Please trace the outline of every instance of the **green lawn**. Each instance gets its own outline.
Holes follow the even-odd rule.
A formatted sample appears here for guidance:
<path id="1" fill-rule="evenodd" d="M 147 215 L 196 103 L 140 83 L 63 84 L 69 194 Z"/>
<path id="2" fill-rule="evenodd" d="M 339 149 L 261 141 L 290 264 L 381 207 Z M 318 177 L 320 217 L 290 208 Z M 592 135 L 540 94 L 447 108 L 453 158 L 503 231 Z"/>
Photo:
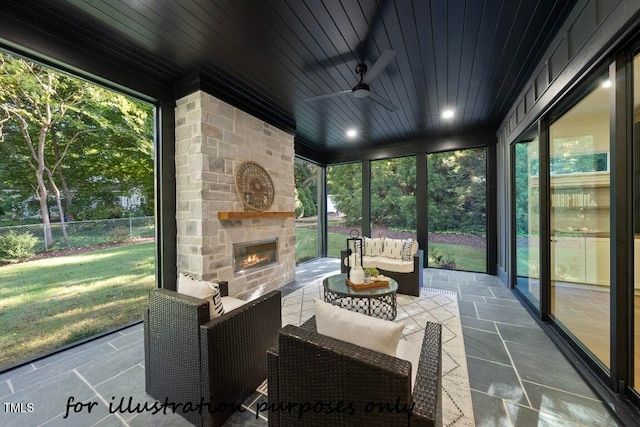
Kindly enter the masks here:
<path id="1" fill-rule="evenodd" d="M 440 243 L 432 243 L 431 247 L 436 249 L 442 254 L 446 255 L 451 254 L 454 258 L 456 262 L 456 268 L 462 270 L 486 272 L 486 253 L 484 249 L 479 249 L 474 247 Z M 296 264 L 317 257 L 317 230 L 302 228 L 296 227 Z M 346 239 L 348 236 L 342 234 L 328 232 L 328 252 L 329 256 L 336 257 L 340 257 L 340 250 L 346 248 Z"/>
<path id="2" fill-rule="evenodd" d="M 149 242 L 122 246 L 80 254 L 56 257 L 3 266 L 0 267 L 0 320 L 3 330 L 0 340 L 0 368 L 31 358 L 69 343 L 107 331 L 141 318 L 143 306 L 147 303 L 149 290 L 155 286 L 155 243 Z"/>
<path id="3" fill-rule="evenodd" d="M 445 255 L 451 254 L 455 260 L 456 270 L 461 270 L 482 272 L 486 272 L 486 253 L 485 249 L 468 246 L 440 243 L 431 243 L 429 246 L 431 250 L 436 250 Z M 428 265 L 434 267 L 439 267 L 435 265 Z"/>

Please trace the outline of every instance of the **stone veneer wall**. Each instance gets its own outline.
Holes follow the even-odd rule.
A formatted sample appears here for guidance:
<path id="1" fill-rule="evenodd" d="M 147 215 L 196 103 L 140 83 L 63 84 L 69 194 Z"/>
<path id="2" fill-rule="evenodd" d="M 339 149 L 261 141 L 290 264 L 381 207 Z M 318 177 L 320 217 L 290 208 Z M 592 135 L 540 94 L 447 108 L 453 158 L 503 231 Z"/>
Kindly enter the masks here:
<path id="1" fill-rule="evenodd" d="M 230 294 L 248 299 L 293 281 L 295 276 L 295 223 L 293 218 L 281 219 L 250 219 L 230 221 L 218 221 L 218 211 L 245 211 L 244 206 L 236 196 L 234 173 L 239 164 L 246 161 L 256 162 L 270 174 L 275 190 L 275 200 L 269 211 L 295 211 L 294 176 L 294 137 L 202 91 L 198 91 L 177 101 L 175 113 L 176 126 L 177 248 L 177 272 L 188 273 L 205 280 L 228 280 L 230 285 Z M 232 264 L 232 244 L 278 237 L 278 265 L 235 277 Z"/>

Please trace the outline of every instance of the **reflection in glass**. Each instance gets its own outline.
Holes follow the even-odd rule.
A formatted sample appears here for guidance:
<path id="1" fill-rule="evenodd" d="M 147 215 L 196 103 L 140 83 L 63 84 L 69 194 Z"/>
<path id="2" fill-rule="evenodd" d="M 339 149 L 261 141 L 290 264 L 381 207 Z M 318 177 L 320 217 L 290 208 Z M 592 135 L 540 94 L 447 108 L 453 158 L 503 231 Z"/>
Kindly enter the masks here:
<path id="1" fill-rule="evenodd" d="M 608 367 L 610 362 L 610 180 L 608 156 L 610 151 L 609 130 L 609 91 L 614 89 L 599 86 L 550 126 L 550 141 L 551 263 L 551 311 L 555 318 L 591 352 Z"/>
<path id="2" fill-rule="evenodd" d="M 346 240 L 352 230 L 356 230 L 361 236 L 362 228 L 362 163 L 356 163 L 327 166 L 327 201 L 328 257 L 340 257 L 340 251 L 346 247 Z"/>
<path id="3" fill-rule="evenodd" d="M 531 141 L 517 143 L 514 147 L 515 226 L 516 238 L 516 279 L 515 286 L 539 309 L 540 291 L 540 251 L 539 228 L 539 178 L 538 173 L 539 151 L 539 142 L 537 137 Z"/>
<path id="4" fill-rule="evenodd" d="M 633 215 L 634 221 L 633 225 L 634 237 L 634 271 L 633 275 L 634 291 L 634 347 L 634 379 L 633 386 L 636 390 L 640 390 L 640 54 L 634 58 L 633 65 L 633 85 L 634 89 L 633 100 L 634 105 L 633 112 L 633 156 L 634 196 Z"/>
<path id="5" fill-rule="evenodd" d="M 428 214 L 428 267 L 484 272 L 487 272 L 486 243 L 486 148 L 475 148 L 465 150 L 428 154 L 427 159 Z"/>

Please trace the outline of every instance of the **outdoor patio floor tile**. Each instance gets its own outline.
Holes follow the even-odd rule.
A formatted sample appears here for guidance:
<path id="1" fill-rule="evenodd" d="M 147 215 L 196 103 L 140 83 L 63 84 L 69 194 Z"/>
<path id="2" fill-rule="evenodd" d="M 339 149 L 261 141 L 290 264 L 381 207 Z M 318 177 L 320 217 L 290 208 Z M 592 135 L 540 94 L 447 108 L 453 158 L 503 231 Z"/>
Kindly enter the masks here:
<path id="1" fill-rule="evenodd" d="M 523 326 L 532 326 L 536 324 L 535 322 L 528 312 L 523 308 L 512 308 L 499 306 L 495 306 L 481 303 L 476 303 L 476 307 L 478 312 L 478 317 L 481 319 L 493 321 L 500 323 L 513 324 Z"/>
<path id="2" fill-rule="evenodd" d="M 509 365 L 496 363 L 478 358 L 467 356 L 467 363 L 469 374 L 470 385 L 472 390 L 476 390 L 502 399 L 518 403 L 526 403 L 525 393 L 519 381 L 513 366 Z"/>
<path id="3" fill-rule="evenodd" d="M 512 427 L 506 412 L 503 400 L 499 398 L 476 391 L 472 389 L 471 394 L 472 394 L 474 417 L 476 425 L 486 427 Z"/>
<path id="4" fill-rule="evenodd" d="M 529 425 L 552 426 L 559 420 L 570 426 L 617 425 L 616 421 L 530 315 L 496 277 L 475 273 L 425 269 L 425 286 L 457 292 L 476 425 L 516 427 Z M 70 425 L 121 426 L 190 426 L 188 422 L 177 414 L 159 415 L 130 413 L 126 412 L 110 414 L 106 409 L 111 400 L 131 397 L 133 402 L 154 402 L 144 391 L 143 324 L 137 324 L 125 329 L 0 374 L 0 394 L 5 402 L 21 401 L 34 403 L 38 414 L 10 414 L 0 420 L 0 425 L 22 427 L 37 425 L 66 427 Z M 296 269 L 296 280 L 282 288 L 283 324 L 300 324 L 313 315 L 313 298 L 322 296 L 322 278 L 339 271 L 339 262 L 334 259 L 321 259 L 299 265 Z M 452 314 L 446 307 L 436 309 L 409 296 L 398 295 L 398 304 L 409 307 L 408 311 L 398 307 L 398 319 L 408 324 L 403 333 L 406 340 L 420 341 L 425 333 L 419 326 L 424 312 L 430 312 L 446 326 Z M 96 401 L 101 408 L 95 407 L 93 417 L 87 413 L 71 414 L 80 425 L 62 419 L 69 395 L 83 402 Z M 249 411 L 232 415 L 226 426 L 266 426 L 268 422 Z M 303 289 L 303 297 L 287 296 L 298 289 Z M 245 403 L 250 406 L 257 399 L 255 395 Z"/>
<path id="5" fill-rule="evenodd" d="M 523 383 L 533 406 L 540 408 L 540 412 L 561 419 L 565 419 L 569 417 L 577 422 L 591 426 L 613 426 L 617 425 L 615 421 L 608 413 L 601 402 L 590 392 L 591 397 L 586 397 L 543 386 L 538 384 L 534 384 L 524 381 Z"/>
<path id="6" fill-rule="evenodd" d="M 463 333 L 466 351 L 466 355 L 503 364 L 510 364 L 511 360 L 505 348 L 502 340 L 500 334 L 473 329 L 463 327 Z"/>
<path id="7" fill-rule="evenodd" d="M 516 367 L 522 380 L 544 385 L 575 394 L 596 398 L 592 391 L 580 377 L 573 367 L 569 363 L 561 354 L 550 351 L 545 351 L 542 358 L 539 352 L 540 348 L 524 344 L 507 342 L 506 345 Z M 543 359 L 545 364 L 544 369 L 540 369 L 540 360 Z"/>
<path id="8" fill-rule="evenodd" d="M 469 317 L 462 315 L 461 318 L 461 323 L 464 328 L 472 328 L 496 333 L 497 332 L 495 323 L 490 321 L 478 319 L 477 317 Z"/>

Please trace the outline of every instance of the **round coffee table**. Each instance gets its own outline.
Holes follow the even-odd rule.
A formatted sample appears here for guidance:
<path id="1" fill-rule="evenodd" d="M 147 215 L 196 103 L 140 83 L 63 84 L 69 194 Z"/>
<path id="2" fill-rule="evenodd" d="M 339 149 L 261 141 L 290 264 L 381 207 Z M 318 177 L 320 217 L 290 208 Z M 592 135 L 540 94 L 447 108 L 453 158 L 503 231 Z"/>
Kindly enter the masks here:
<path id="1" fill-rule="evenodd" d="M 396 296 L 398 285 L 396 281 L 390 278 L 388 286 L 382 287 L 359 290 L 355 290 L 346 285 L 347 274 L 340 274 L 327 277 L 323 280 L 324 296 L 324 300 L 332 304 L 352 311 L 387 320 L 395 320 L 397 313 Z"/>

